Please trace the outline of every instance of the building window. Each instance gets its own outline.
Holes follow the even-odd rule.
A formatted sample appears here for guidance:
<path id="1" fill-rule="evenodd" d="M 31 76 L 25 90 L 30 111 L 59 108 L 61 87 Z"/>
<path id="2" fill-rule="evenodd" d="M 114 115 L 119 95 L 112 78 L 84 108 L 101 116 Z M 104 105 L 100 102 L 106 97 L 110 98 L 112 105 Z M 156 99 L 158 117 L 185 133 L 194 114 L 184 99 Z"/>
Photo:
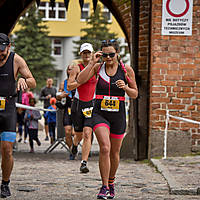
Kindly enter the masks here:
<path id="1" fill-rule="evenodd" d="M 55 3 L 55 6 L 52 11 L 52 7 L 51 7 L 49 2 L 41 2 L 39 8 L 39 10 L 43 18 L 43 20 L 47 20 L 49 21 L 51 20 L 62 21 L 66 20 L 66 11 L 64 3 L 58 2 Z"/>
<path id="2" fill-rule="evenodd" d="M 62 40 L 60 39 L 54 38 L 56 39 L 52 39 L 52 55 L 55 56 L 62 56 L 62 52 L 63 48 L 62 44 Z"/>
<path id="3" fill-rule="evenodd" d="M 89 12 L 90 10 L 89 3 L 85 3 L 83 6 L 83 8 L 81 14 L 81 21 L 86 21 L 86 20 L 89 16 L 90 13 Z"/>
<path id="4" fill-rule="evenodd" d="M 102 14 L 108 21 L 108 22 L 112 22 L 112 18 L 111 13 L 108 8 L 104 5 L 103 9 Z"/>

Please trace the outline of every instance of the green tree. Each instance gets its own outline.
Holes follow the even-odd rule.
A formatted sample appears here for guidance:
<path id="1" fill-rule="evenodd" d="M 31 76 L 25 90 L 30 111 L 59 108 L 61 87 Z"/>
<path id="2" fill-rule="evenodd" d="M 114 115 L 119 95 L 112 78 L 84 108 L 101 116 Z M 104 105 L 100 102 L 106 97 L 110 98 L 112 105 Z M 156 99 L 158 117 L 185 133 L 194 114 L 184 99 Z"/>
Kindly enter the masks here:
<path id="1" fill-rule="evenodd" d="M 36 91 L 39 91 L 46 83 L 46 79 L 49 77 L 55 77 L 55 71 L 54 66 L 51 62 L 55 59 L 51 55 L 51 41 L 48 35 L 48 27 L 44 23 L 40 14 L 37 10 L 34 3 L 27 12 L 19 21 L 19 25 L 21 26 L 20 30 L 15 32 L 15 37 L 13 37 L 14 44 L 15 48 L 14 47 L 15 52 L 23 57 L 27 63 L 32 73 L 36 80 L 37 84 Z"/>
<path id="2" fill-rule="evenodd" d="M 72 41 L 78 46 L 76 46 L 74 51 L 73 52 L 76 58 L 80 57 L 79 56 L 79 50 L 82 43 L 88 42 L 92 44 L 95 52 L 96 51 L 99 50 L 101 45 L 101 41 L 108 39 L 117 39 L 117 35 L 118 34 L 109 32 L 108 25 L 111 24 L 106 17 L 102 14 L 101 9 L 99 5 L 97 5 L 95 13 L 94 11 L 91 16 L 87 19 L 86 23 L 88 27 L 89 28 L 85 28 L 81 29 L 81 32 L 84 32 L 84 34 L 80 39 L 79 41 Z"/>

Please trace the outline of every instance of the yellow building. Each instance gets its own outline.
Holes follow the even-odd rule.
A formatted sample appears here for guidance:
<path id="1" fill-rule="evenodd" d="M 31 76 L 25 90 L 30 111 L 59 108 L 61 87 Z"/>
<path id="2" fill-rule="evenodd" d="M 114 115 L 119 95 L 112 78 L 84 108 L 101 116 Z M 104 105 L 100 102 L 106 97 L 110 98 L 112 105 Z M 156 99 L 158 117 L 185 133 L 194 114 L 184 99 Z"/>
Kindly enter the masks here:
<path id="1" fill-rule="evenodd" d="M 56 0 L 55 6 L 52 11 L 49 0 L 42 0 L 40 4 L 39 9 L 43 16 L 43 20 L 46 21 L 46 24 L 49 28 L 49 36 L 52 40 L 52 55 L 55 59 L 55 64 L 57 72 L 57 86 L 63 80 L 64 80 L 66 76 L 65 71 L 66 66 L 70 64 L 74 58 L 73 52 L 74 46 L 73 40 L 79 40 L 82 35 L 81 29 L 87 27 L 86 22 L 86 18 L 90 16 L 93 11 L 93 5 L 92 0 L 85 0 L 82 11 L 81 12 L 80 6 L 78 0 L 73 0 L 69 2 L 69 5 L 67 13 L 64 3 L 64 0 Z M 109 28 L 111 32 L 115 32 L 122 41 L 123 44 L 125 37 L 123 33 L 116 20 L 105 6 L 99 2 L 102 11 L 104 15 L 106 15 L 111 23 L 108 28 Z M 20 28 L 17 24 L 13 32 Z"/>

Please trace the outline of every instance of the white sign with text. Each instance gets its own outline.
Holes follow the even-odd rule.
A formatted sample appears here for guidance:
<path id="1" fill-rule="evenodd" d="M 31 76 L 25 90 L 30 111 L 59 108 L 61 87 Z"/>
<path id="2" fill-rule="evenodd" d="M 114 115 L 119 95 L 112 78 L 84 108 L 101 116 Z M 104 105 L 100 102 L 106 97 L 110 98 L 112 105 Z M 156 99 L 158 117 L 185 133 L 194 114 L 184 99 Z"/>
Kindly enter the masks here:
<path id="1" fill-rule="evenodd" d="M 192 22 L 193 4 L 193 0 L 163 0 L 162 15 L 162 35 L 192 35 Z"/>

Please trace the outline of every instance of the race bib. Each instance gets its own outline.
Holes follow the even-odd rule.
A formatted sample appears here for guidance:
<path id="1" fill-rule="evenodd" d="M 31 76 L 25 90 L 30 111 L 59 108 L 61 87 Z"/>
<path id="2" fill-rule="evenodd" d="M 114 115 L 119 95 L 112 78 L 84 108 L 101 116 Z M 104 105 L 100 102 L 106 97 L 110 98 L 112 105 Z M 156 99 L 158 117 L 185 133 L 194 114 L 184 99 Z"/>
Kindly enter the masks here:
<path id="1" fill-rule="evenodd" d="M 92 117 L 92 113 L 93 107 L 88 108 L 82 109 L 82 112 L 86 119 L 87 118 L 91 118 Z"/>
<path id="2" fill-rule="evenodd" d="M 5 102 L 5 97 L 0 97 L 0 110 L 5 110 L 5 104 L 6 100 Z"/>
<path id="3" fill-rule="evenodd" d="M 118 112 L 119 110 L 119 101 L 118 97 L 104 96 L 103 100 L 101 102 L 101 110 L 110 111 Z"/>
<path id="4" fill-rule="evenodd" d="M 68 115 L 71 115 L 71 109 L 72 108 L 68 107 Z"/>

